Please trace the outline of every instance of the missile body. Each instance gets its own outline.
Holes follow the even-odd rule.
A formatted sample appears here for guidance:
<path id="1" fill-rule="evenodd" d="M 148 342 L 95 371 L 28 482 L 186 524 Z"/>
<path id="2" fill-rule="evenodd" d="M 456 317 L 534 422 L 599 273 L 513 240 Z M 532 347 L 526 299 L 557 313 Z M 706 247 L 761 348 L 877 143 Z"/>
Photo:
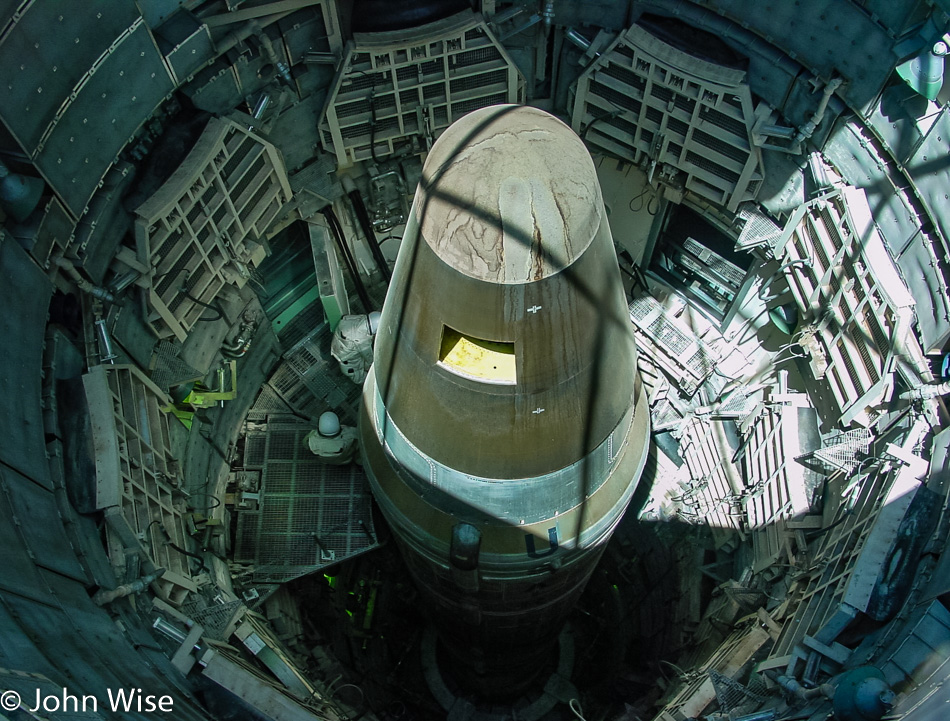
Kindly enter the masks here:
<path id="1" fill-rule="evenodd" d="M 373 364 L 364 386 L 360 425 L 364 463 L 376 498 L 439 632 L 441 660 L 463 688 L 489 696 L 518 693 L 545 666 L 563 625 L 633 494 L 646 458 L 649 439 L 649 410 L 636 373 L 636 350 L 597 176 L 587 149 L 569 127 L 540 109 L 509 105 L 478 109 L 455 123 L 436 141 L 425 163 L 381 317 Z"/>

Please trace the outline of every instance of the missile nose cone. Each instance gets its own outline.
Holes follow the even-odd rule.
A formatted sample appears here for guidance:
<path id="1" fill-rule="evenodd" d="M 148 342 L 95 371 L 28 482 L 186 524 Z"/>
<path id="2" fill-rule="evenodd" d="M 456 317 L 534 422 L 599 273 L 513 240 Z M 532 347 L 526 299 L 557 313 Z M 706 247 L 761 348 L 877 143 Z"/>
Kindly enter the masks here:
<path id="1" fill-rule="evenodd" d="M 375 354 L 375 377 L 387 411 L 408 442 L 429 457 L 460 472 L 487 478 L 527 478 L 566 467 L 593 451 L 613 432 L 633 401 L 635 346 L 595 169 L 587 149 L 568 126 L 537 108 L 507 105 L 478 110 L 461 119 L 438 139 L 425 163 L 384 309 Z"/>
<path id="2" fill-rule="evenodd" d="M 380 320 L 373 365 L 365 382 L 360 422 L 364 465 L 380 508 L 392 528 L 408 567 L 433 613 L 445 653 L 468 687 L 486 695 L 528 683 L 543 663 L 631 497 L 645 462 L 649 433 L 648 408 L 636 375 L 636 348 L 596 172 L 585 146 L 569 127 L 540 109 L 497 105 L 470 113 L 443 133 L 426 159 Z"/>
<path id="3" fill-rule="evenodd" d="M 495 283 L 513 284 L 537 281 L 564 269 L 589 246 L 600 223 L 601 192 L 593 162 L 582 142 L 570 128 L 547 112 L 524 106 L 502 105 L 471 113 L 452 125 L 438 140 L 428 158 L 416 202 L 422 207 L 421 234 L 445 263 L 472 278 Z"/>

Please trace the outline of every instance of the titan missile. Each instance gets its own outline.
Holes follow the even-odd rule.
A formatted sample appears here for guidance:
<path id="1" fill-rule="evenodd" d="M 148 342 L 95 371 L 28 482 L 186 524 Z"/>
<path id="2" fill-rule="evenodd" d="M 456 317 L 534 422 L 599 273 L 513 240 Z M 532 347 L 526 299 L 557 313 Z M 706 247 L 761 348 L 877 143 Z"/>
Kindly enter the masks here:
<path id="1" fill-rule="evenodd" d="M 463 688 L 486 695 L 518 691 L 544 667 L 566 618 L 581 593 L 633 493 L 644 465 L 649 443 L 649 409 L 636 372 L 636 348 L 598 180 L 591 158 L 580 138 L 557 118 L 534 107 L 503 105 L 473 111 L 449 127 L 435 143 L 426 159 L 382 312 L 372 367 L 363 388 L 360 425 L 363 460 L 375 497 L 438 630 L 440 661 Z"/>

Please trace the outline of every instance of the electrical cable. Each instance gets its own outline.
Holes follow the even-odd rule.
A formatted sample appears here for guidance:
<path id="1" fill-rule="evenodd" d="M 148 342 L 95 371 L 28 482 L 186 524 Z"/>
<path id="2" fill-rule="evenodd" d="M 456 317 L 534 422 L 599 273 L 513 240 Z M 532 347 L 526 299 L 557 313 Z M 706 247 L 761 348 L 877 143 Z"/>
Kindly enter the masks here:
<path id="1" fill-rule="evenodd" d="M 191 498 L 203 496 L 206 496 L 210 498 L 215 501 L 215 505 L 209 507 L 205 510 L 213 510 L 221 505 L 221 499 L 213 493 L 205 492 L 200 492 L 198 493 L 190 494 Z M 191 508 L 196 508 L 196 506 L 190 505 Z"/>
<path id="2" fill-rule="evenodd" d="M 657 196 L 651 185 L 646 185 L 642 191 L 631 199 L 628 204 L 628 209 L 632 212 L 637 213 L 644 209 L 645 204 L 647 213 L 651 216 L 655 216 L 658 210 L 658 201 Z M 645 201 L 641 200 L 647 193 L 650 197 Z M 634 204 L 637 199 L 641 201 L 635 209 Z M 651 211 L 651 204 L 653 209 Z"/>
<path id="3" fill-rule="evenodd" d="M 221 319 L 225 316 L 223 310 L 219 304 L 208 304 L 191 295 L 186 288 L 183 286 L 178 290 L 187 298 L 196 304 L 213 311 L 217 314 L 216 317 L 209 318 L 205 317 L 200 317 L 196 319 L 198 321 L 213 322 Z"/>
<path id="4" fill-rule="evenodd" d="M 175 550 L 184 555 L 195 559 L 199 561 L 203 570 L 210 574 L 213 572 L 211 570 L 206 564 L 203 558 L 199 555 L 188 551 L 180 547 L 171 541 L 171 538 L 167 531 L 161 523 L 159 519 L 155 519 L 146 526 L 146 533 L 151 526 L 155 524 L 159 524 L 159 527 L 166 538 L 165 544 Z"/>
<path id="5" fill-rule="evenodd" d="M 824 528 L 805 534 L 806 541 L 810 541 L 830 531 L 840 525 L 849 518 L 853 512 L 852 509 L 847 509 L 839 519 L 828 526 Z"/>
<path id="6" fill-rule="evenodd" d="M 584 141 L 588 133 L 593 126 L 599 122 L 605 120 L 615 117 L 621 114 L 622 110 L 618 108 L 611 111 L 606 111 L 590 121 L 581 132 L 580 137 Z"/>
<path id="7" fill-rule="evenodd" d="M 202 556 L 188 551 L 178 546 L 169 540 L 165 544 L 184 555 L 195 559 L 200 562 L 202 570 L 210 574 L 212 573 L 211 569 L 206 564 Z"/>
<path id="8" fill-rule="evenodd" d="M 728 381 L 738 381 L 742 376 L 730 376 L 723 372 L 718 365 L 713 369 L 713 374 L 718 375 Z"/>
<path id="9" fill-rule="evenodd" d="M 587 721 L 583 715 L 583 711 L 579 699 L 575 698 L 571 698 L 569 702 L 569 707 L 575 716 L 580 721 Z"/>
<path id="10" fill-rule="evenodd" d="M 344 261 L 356 287 L 357 293 L 364 308 L 364 312 L 369 313 L 373 308 L 368 294 L 356 267 L 355 261 L 349 248 L 346 244 L 341 225 L 332 207 L 329 206 L 321 211 L 326 219 L 339 251 L 344 256 Z"/>
<path id="11" fill-rule="evenodd" d="M 764 281 L 758 292 L 758 296 L 761 301 L 768 303 L 781 295 L 779 294 L 772 296 L 766 297 L 765 293 L 784 271 L 795 266 L 800 265 L 807 267 L 812 267 L 811 261 L 804 258 L 794 259 L 783 264 Z"/>
<path id="12" fill-rule="evenodd" d="M 809 354 L 802 349 L 803 353 L 793 353 L 787 357 L 779 359 L 777 356 L 784 350 L 791 350 L 791 345 L 799 345 L 801 348 L 800 344 L 790 344 L 779 351 L 771 360 L 772 366 L 799 358 L 807 358 Z"/>
<path id="13" fill-rule="evenodd" d="M 674 671 L 680 679 L 685 679 L 688 675 L 684 670 L 675 664 L 671 662 L 664 659 L 660 659 L 659 663 L 668 666 L 674 670 Z"/>

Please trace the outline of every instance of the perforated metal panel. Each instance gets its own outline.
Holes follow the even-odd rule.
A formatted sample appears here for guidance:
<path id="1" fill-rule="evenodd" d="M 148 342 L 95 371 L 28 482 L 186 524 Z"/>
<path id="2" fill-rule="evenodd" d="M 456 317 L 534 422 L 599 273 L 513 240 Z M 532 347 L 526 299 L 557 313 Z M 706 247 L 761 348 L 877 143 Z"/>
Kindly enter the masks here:
<path id="1" fill-rule="evenodd" d="M 764 247 L 771 251 L 782 236 L 782 227 L 762 212 L 758 204 L 750 203 L 741 207 L 738 215 L 745 222 L 735 245 L 737 250 L 748 250 L 758 247 Z"/>
<path id="2" fill-rule="evenodd" d="M 371 497 L 365 474 L 358 465 L 332 466 L 320 462 L 304 445 L 304 438 L 312 429 L 311 425 L 297 421 L 270 421 L 265 431 L 258 431 L 248 435 L 245 462 L 246 467 L 252 439 L 255 458 L 263 444 L 260 502 L 257 511 L 238 511 L 237 540 L 234 559 L 254 564 L 253 578 L 257 581 L 283 582 L 320 569 L 369 550 L 377 545 L 371 512 Z"/>
<path id="3" fill-rule="evenodd" d="M 814 451 L 811 456 L 825 465 L 829 470 L 851 472 L 859 466 L 860 462 L 858 454 L 866 453 L 872 438 L 871 432 L 865 428 L 858 428 L 849 431 L 841 432 L 834 432 L 824 439 L 822 447 Z"/>
<path id="4" fill-rule="evenodd" d="M 671 376 L 681 390 L 691 396 L 696 390 L 713 372 L 718 356 L 710 347 L 675 319 L 668 316 L 661 304 L 653 296 L 645 295 L 632 301 L 628 307 L 640 351 L 649 356 L 653 362 Z"/>

